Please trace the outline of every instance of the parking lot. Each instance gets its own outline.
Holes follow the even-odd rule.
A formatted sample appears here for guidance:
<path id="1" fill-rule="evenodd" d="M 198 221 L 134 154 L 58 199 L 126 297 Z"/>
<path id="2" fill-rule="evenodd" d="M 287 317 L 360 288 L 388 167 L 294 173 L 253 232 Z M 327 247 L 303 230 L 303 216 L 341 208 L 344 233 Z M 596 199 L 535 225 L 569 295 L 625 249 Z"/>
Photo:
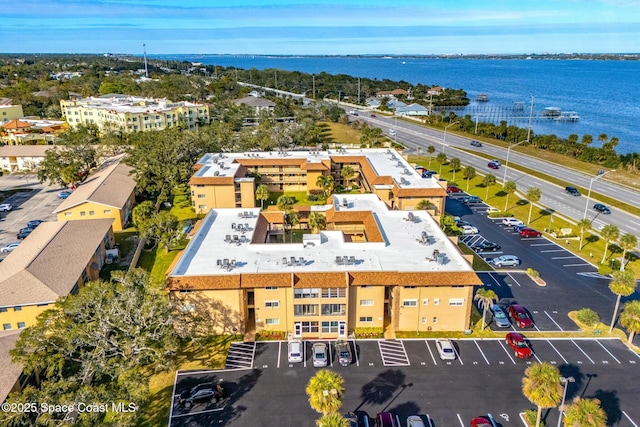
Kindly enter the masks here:
<path id="1" fill-rule="evenodd" d="M 468 426 L 472 417 L 492 412 L 501 426 L 520 426 L 519 411 L 534 407 L 521 393 L 521 379 L 527 366 L 538 361 L 545 361 L 558 366 L 563 375 L 576 378 L 566 393 L 569 400 L 575 396 L 596 397 L 601 399 L 613 426 L 640 426 L 640 411 L 637 402 L 640 357 L 616 339 L 545 339 L 530 339 L 535 355 L 531 360 L 518 360 L 503 339 L 470 339 L 452 340 L 458 357 L 452 361 L 440 361 L 434 339 L 378 340 L 350 341 L 355 356 L 350 366 L 340 366 L 335 359 L 334 341 L 325 341 L 330 349 L 329 367 L 344 376 L 346 389 L 343 412 L 355 411 L 362 417 L 374 417 L 377 412 L 389 410 L 398 416 L 404 426 L 408 415 L 418 414 L 433 427 L 450 426 Z M 196 383 L 222 378 L 225 383 L 226 398 L 218 404 L 200 403 L 187 410 L 173 400 L 171 426 L 215 425 L 236 426 L 256 425 L 265 426 L 313 426 L 318 415 L 309 408 L 304 389 L 308 380 L 317 370 L 311 363 L 311 342 L 306 341 L 303 363 L 288 363 L 286 342 L 268 342 L 246 343 L 231 350 L 229 357 L 252 360 L 252 368 L 177 374 L 175 397 Z M 556 425 L 558 412 L 553 408 L 546 418 L 547 425 Z"/>

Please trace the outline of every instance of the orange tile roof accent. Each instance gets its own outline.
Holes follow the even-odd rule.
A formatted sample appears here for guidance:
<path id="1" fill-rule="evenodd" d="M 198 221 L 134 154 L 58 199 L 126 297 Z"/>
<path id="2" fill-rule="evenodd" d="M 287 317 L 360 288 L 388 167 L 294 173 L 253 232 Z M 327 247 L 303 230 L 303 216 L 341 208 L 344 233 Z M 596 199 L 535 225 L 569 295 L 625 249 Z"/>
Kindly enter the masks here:
<path id="1" fill-rule="evenodd" d="M 446 197 L 447 194 L 445 189 L 441 188 L 398 188 L 394 190 L 394 194 L 398 197 Z"/>
<path id="2" fill-rule="evenodd" d="M 298 273 L 293 273 L 294 288 L 320 288 L 343 287 L 348 287 L 348 275 L 344 272 L 318 273 Z"/>
<path id="3" fill-rule="evenodd" d="M 350 280 L 350 285 L 354 286 L 371 285 L 381 285 L 390 284 L 414 286 L 415 285 L 440 286 L 469 285 L 482 285 L 483 283 L 475 273 L 471 271 L 467 272 L 419 272 L 411 273 L 386 271 L 388 272 L 349 272 Z M 416 270 L 420 267 L 416 265 Z"/>
<path id="4" fill-rule="evenodd" d="M 286 287 L 290 287 L 292 283 L 292 273 L 272 273 L 268 274 L 245 274 L 241 275 L 241 288 L 263 288 L 269 286 Z"/>
<path id="5" fill-rule="evenodd" d="M 0 126 L 7 130 L 17 130 L 31 128 L 32 124 L 27 122 L 23 122 L 18 120 L 12 120 L 7 123 Z"/>
<path id="6" fill-rule="evenodd" d="M 240 283 L 241 275 L 212 275 L 210 276 L 196 276 L 174 277 L 169 277 L 166 284 L 166 288 L 171 291 L 188 290 L 199 290 L 222 289 L 240 289 Z"/>
<path id="7" fill-rule="evenodd" d="M 384 242 L 382 235 L 374 216 L 371 211 L 335 211 L 333 208 L 327 211 L 327 223 L 339 224 L 340 223 L 361 223 L 364 225 L 368 242 Z"/>
<path id="8" fill-rule="evenodd" d="M 196 177 L 192 176 L 189 181 L 189 185 L 196 185 L 200 184 L 207 185 L 225 185 L 234 184 L 234 177 Z"/>
<path id="9" fill-rule="evenodd" d="M 262 211 L 261 215 L 268 223 L 277 224 L 282 224 L 283 222 L 283 212 L 278 210 L 274 211 Z"/>
<path id="10" fill-rule="evenodd" d="M 269 223 L 267 219 L 266 219 L 264 215 L 260 214 L 257 221 L 253 234 L 251 244 L 261 244 L 266 242 L 266 238 L 269 227 Z"/>
<path id="11" fill-rule="evenodd" d="M 322 163 L 314 162 L 305 162 L 301 167 L 301 169 L 306 170 L 311 170 L 322 171 L 330 169 Z"/>

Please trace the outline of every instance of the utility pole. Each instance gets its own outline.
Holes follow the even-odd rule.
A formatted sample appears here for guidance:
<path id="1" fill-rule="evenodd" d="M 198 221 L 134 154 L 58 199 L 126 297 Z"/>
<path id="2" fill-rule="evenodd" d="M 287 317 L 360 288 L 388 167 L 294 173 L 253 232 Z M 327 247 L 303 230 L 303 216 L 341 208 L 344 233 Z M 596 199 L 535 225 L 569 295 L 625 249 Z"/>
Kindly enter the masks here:
<path id="1" fill-rule="evenodd" d="M 143 48 L 144 63 L 145 73 L 145 77 L 148 78 L 148 69 L 147 65 L 146 48 L 146 44 L 144 43 L 142 44 Z"/>
<path id="2" fill-rule="evenodd" d="M 362 79 L 358 78 L 358 105 L 360 102 L 360 92 L 361 88 L 360 83 L 361 85 L 361 80 Z"/>
<path id="3" fill-rule="evenodd" d="M 527 137 L 527 141 L 530 141 L 530 137 L 532 124 L 533 108 L 534 104 L 534 98 L 535 97 L 531 96 L 531 103 L 529 121 Z"/>
<path id="4" fill-rule="evenodd" d="M 275 85 L 274 89 L 277 89 L 277 71 L 274 71 L 275 79 Z"/>
<path id="5" fill-rule="evenodd" d="M 314 101 L 316 97 L 315 86 L 315 74 L 312 74 L 312 79 L 313 95 L 313 96 Z"/>

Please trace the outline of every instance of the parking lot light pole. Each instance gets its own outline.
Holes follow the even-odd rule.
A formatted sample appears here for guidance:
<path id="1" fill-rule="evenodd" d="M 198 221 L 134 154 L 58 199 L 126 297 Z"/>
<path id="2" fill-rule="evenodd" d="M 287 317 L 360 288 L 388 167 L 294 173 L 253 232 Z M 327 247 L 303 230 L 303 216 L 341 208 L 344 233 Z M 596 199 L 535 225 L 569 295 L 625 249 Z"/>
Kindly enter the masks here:
<path id="1" fill-rule="evenodd" d="M 511 145 L 507 148 L 507 152 L 505 164 L 505 168 L 503 178 L 503 185 L 506 181 L 507 172 L 508 170 L 509 156 L 511 148 L 512 148 L 521 144 L 525 142 L 528 142 L 528 139 L 516 143 L 516 144 Z"/>
<path id="2" fill-rule="evenodd" d="M 456 124 L 460 124 L 458 123 L 460 122 L 456 121 L 452 123 L 451 123 L 445 127 L 442 145 L 442 153 L 445 153 L 446 137 L 448 128 Z"/>
<path id="3" fill-rule="evenodd" d="M 590 179 L 590 182 L 587 197 L 584 213 L 583 218 L 584 220 L 586 217 L 590 199 L 590 196 L 592 188 L 593 182 L 607 174 L 611 172 L 614 172 L 616 170 L 610 170 L 605 172 L 599 173 L 595 177 Z"/>
<path id="4" fill-rule="evenodd" d="M 563 415 L 564 407 L 566 396 L 568 385 L 570 383 L 571 383 L 575 382 L 575 378 L 571 377 L 560 377 L 560 382 L 564 385 L 562 401 L 560 407 L 558 422 L 557 427 L 560 427 Z"/>

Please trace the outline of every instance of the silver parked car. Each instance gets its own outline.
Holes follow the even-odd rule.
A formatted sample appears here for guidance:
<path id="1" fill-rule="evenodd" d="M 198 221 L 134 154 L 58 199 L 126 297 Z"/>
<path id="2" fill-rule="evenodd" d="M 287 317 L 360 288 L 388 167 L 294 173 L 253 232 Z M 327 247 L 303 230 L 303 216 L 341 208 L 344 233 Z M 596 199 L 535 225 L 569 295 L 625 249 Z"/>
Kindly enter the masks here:
<path id="1" fill-rule="evenodd" d="M 519 266 L 521 262 L 519 258 L 513 255 L 504 255 L 492 259 L 488 262 L 492 265 L 499 268 L 504 267 L 515 267 Z"/>
<path id="2" fill-rule="evenodd" d="M 511 325 L 510 321 L 504 310 L 497 304 L 494 304 L 492 307 L 493 318 L 496 325 L 501 328 L 509 328 Z"/>
<path id="3" fill-rule="evenodd" d="M 313 367 L 326 367 L 328 359 L 327 352 L 327 344 L 318 342 L 313 344 L 312 348 L 313 360 Z"/>
<path id="4" fill-rule="evenodd" d="M 456 353 L 450 340 L 446 339 L 436 339 L 436 346 L 441 360 L 456 360 Z"/>

